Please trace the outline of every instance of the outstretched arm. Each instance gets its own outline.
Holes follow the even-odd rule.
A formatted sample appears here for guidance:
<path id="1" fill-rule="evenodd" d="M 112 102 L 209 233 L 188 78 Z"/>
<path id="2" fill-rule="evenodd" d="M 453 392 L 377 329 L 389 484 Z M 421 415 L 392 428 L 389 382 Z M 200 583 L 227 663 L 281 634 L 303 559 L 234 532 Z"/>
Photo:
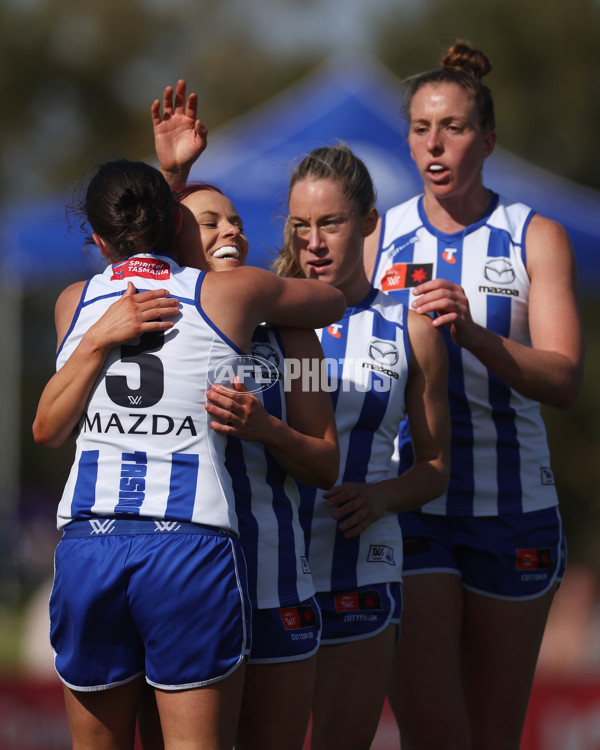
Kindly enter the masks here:
<path id="1" fill-rule="evenodd" d="M 215 419 L 210 426 L 216 431 L 245 440 L 262 442 L 289 475 L 298 480 L 325 490 L 333 485 L 339 473 L 339 450 L 333 405 L 330 395 L 322 390 L 305 388 L 301 377 L 295 377 L 285 382 L 286 392 L 287 422 L 282 421 L 268 412 L 261 403 L 259 399 L 237 382 L 235 392 L 228 388 L 213 386 L 207 393 L 206 409 Z M 281 329 L 281 335 L 287 359 L 298 363 L 310 362 L 312 367 L 319 367 L 324 354 L 315 332 L 292 329 Z"/>
<path id="2" fill-rule="evenodd" d="M 33 436 L 37 443 L 51 447 L 59 447 L 72 435 L 83 413 L 92 388 L 111 348 L 147 332 L 158 330 L 167 330 L 173 326 L 173 321 L 156 319 L 175 316 L 179 310 L 178 300 L 167 296 L 167 290 L 152 290 L 137 294 L 131 281 L 126 291 L 83 336 L 79 344 L 65 364 L 50 380 L 42 393 L 33 425 Z M 77 283 L 66 289 L 58 299 L 55 312 L 58 341 L 62 341 L 69 327 L 81 295 L 83 284 Z"/>
<path id="3" fill-rule="evenodd" d="M 414 453 L 414 464 L 400 476 L 374 483 L 343 483 L 324 494 L 328 505 L 335 509 L 331 517 L 340 521 L 339 527 L 347 538 L 355 537 L 386 513 L 413 510 L 443 494 L 448 485 L 450 458 L 450 418 L 447 394 L 447 381 L 448 369 L 446 348 L 441 335 L 433 327 L 429 319 L 409 313 L 408 320 L 411 355 L 411 369 L 406 390 L 406 406 Z"/>
<path id="4" fill-rule="evenodd" d="M 163 112 L 161 116 L 161 102 L 158 98 L 152 103 L 151 110 L 154 133 L 155 149 L 160 165 L 159 169 L 172 189 L 180 188 L 186 185 L 191 167 L 207 146 L 207 129 L 197 117 L 198 96 L 193 92 L 186 98 L 186 82 L 180 78 L 175 89 L 175 101 L 173 105 L 173 86 L 166 86 L 163 96 Z"/>
<path id="5" fill-rule="evenodd" d="M 267 270 L 251 266 L 233 268 L 226 273 L 206 273 L 201 292 L 201 302 L 203 310 L 220 329 L 224 333 L 242 349 L 248 350 L 253 331 L 262 322 L 266 321 L 276 325 L 307 329 L 322 328 L 342 318 L 347 305 L 342 292 L 327 284 L 317 280 L 282 278 Z M 237 304 L 229 304 L 234 299 Z"/>

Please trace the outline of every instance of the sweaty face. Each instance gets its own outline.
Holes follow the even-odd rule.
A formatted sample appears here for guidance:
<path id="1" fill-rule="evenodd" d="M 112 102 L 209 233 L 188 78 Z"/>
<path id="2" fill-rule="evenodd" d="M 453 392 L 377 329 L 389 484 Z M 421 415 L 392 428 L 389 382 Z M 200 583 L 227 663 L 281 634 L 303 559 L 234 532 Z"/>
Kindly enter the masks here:
<path id="1" fill-rule="evenodd" d="M 243 224 L 232 203 L 227 197 L 212 189 L 203 189 L 192 193 L 182 200 L 183 222 L 181 231 L 178 236 L 178 258 L 181 264 L 205 270 L 222 271 L 244 265 L 248 252 L 248 242 L 243 232 Z"/>
<path id="2" fill-rule="evenodd" d="M 479 115 L 472 98 L 466 90 L 453 83 L 436 83 L 422 86 L 413 97 L 410 106 L 409 146 L 413 157 L 423 179 L 426 192 L 430 192 L 441 198 L 464 194 L 469 188 L 480 184 L 483 162 L 492 151 L 495 141 L 494 131 L 483 132 L 479 124 Z"/>
<path id="3" fill-rule="evenodd" d="M 349 300 L 362 292 L 366 279 L 363 269 L 363 248 L 364 238 L 375 226 L 377 215 L 373 208 L 374 217 L 361 215 L 356 204 L 345 197 L 340 182 L 327 179 L 307 179 L 295 184 L 291 192 L 289 206 L 293 243 L 300 267 L 307 278 L 320 279 L 342 290 Z"/>

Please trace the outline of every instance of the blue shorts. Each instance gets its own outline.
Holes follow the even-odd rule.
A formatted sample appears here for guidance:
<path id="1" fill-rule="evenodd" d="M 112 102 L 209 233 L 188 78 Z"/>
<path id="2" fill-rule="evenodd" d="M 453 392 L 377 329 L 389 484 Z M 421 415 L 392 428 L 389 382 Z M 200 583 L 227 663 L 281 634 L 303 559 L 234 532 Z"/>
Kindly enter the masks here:
<path id="1" fill-rule="evenodd" d="M 228 532 L 192 524 L 179 524 L 142 520 L 124 521 L 109 519 L 110 532 L 91 536 L 89 521 L 73 522 L 67 528 L 55 552 L 55 577 L 50 601 L 51 643 L 55 653 L 55 666 L 62 681 L 74 690 L 93 691 L 114 687 L 145 674 L 149 684 L 168 690 L 202 687 L 226 677 L 243 663 L 250 646 L 250 607 L 247 591 L 245 562 L 238 540 Z"/>
<path id="2" fill-rule="evenodd" d="M 360 640 L 374 636 L 381 632 L 391 624 L 398 624 L 402 609 L 402 584 L 397 583 L 372 584 L 345 591 L 333 592 L 318 592 L 315 597 L 321 609 L 323 624 L 321 646 Z"/>
<path id="3" fill-rule="evenodd" d="M 548 509 L 498 517 L 470 517 L 442 516 L 415 512 L 399 513 L 403 536 L 404 558 L 403 576 L 408 575 L 441 572 L 459 575 L 465 588 L 490 597 L 512 600 L 524 600 L 539 597 L 562 579 L 566 563 L 566 544 L 559 509 L 555 506 Z"/>
<path id="4" fill-rule="evenodd" d="M 248 664 L 279 663 L 307 659 L 316 653 L 320 644 L 321 632 L 321 614 L 315 596 L 292 606 L 252 610 L 252 646 Z"/>

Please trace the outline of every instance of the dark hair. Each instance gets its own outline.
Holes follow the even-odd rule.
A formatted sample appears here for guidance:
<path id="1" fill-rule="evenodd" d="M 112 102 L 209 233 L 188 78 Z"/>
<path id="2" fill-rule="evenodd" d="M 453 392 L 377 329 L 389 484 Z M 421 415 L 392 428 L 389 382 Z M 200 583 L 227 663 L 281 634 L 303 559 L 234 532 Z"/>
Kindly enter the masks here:
<path id="1" fill-rule="evenodd" d="M 120 159 L 99 165 L 88 183 L 83 200 L 79 203 L 79 210 L 92 228 L 111 248 L 111 261 L 124 259 L 138 253 L 170 253 L 175 239 L 175 222 L 176 202 L 168 185 L 161 172 L 147 164 Z M 86 237 L 86 243 L 91 243 L 91 237 Z"/>
<path id="2" fill-rule="evenodd" d="M 194 193 L 204 191 L 214 191 L 226 197 L 222 190 L 212 184 L 196 182 L 198 183 L 188 183 L 184 186 L 173 190 L 174 196 L 177 202 L 180 202 Z"/>
<path id="3" fill-rule="evenodd" d="M 479 114 L 479 122 L 483 131 L 487 132 L 495 129 L 495 119 L 493 98 L 490 88 L 482 82 L 482 78 L 492 70 L 491 62 L 482 51 L 474 48 L 467 42 L 463 40 L 456 40 L 454 44 L 445 52 L 441 59 L 439 68 L 419 74 L 408 79 L 408 88 L 404 103 L 405 116 L 410 120 L 410 107 L 413 97 L 420 88 L 427 84 L 444 83 L 455 83 L 471 95 Z"/>
<path id="4" fill-rule="evenodd" d="M 295 169 L 290 180 L 288 200 L 295 185 L 307 179 L 314 180 L 324 179 L 338 182 L 341 186 L 344 197 L 355 204 L 360 214 L 364 216 L 375 206 L 376 192 L 369 171 L 363 162 L 346 145 L 338 144 L 331 146 L 317 148 L 304 157 Z M 284 238 L 283 247 L 273 264 L 273 268 L 278 275 L 292 277 L 304 276 L 298 264 L 293 246 L 293 239 L 289 220 L 287 220 L 284 229 Z"/>

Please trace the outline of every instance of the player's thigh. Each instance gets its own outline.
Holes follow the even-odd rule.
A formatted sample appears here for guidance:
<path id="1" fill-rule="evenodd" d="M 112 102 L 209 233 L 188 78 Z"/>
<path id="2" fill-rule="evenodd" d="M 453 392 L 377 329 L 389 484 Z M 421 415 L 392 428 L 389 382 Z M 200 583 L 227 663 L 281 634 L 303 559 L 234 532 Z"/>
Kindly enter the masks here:
<path id="1" fill-rule="evenodd" d="M 177 750 L 181 748 L 188 750 L 221 750 L 233 747 L 241 703 L 244 680 L 245 666 L 240 666 L 229 676 L 209 686 L 190 690 L 168 691 L 157 689 L 155 693 L 166 750 Z"/>
<path id="2" fill-rule="evenodd" d="M 86 750 L 91 747 L 101 750 L 132 750 L 135 732 L 136 713 L 142 678 L 138 678 L 123 685 L 100 691 L 75 691 L 65 686 L 64 691 L 66 711 L 72 738 L 73 750 Z"/>
<path id="3" fill-rule="evenodd" d="M 467 713 L 461 683 L 461 636 L 463 597 L 463 589 L 460 576 L 448 573 L 425 573 L 405 576 L 403 584 L 404 606 L 400 626 L 400 636 L 394 652 L 393 666 L 388 693 L 389 700 L 399 726 L 403 741 L 408 747 L 429 748 L 469 748 Z"/>
<path id="4" fill-rule="evenodd" d="M 473 746 L 486 749 L 518 750 L 539 651 L 548 614 L 557 585 L 539 597 L 518 601 L 513 601 L 483 596 L 472 592 L 465 592 L 464 647 L 464 681 L 473 736 Z"/>
<path id="5" fill-rule="evenodd" d="M 391 664 L 397 629 L 396 624 L 390 624 L 382 631 L 371 637 L 334 645 L 321 646 L 317 656 L 317 675 L 313 707 L 312 750 L 329 750 L 333 747 L 343 747 L 349 750 L 358 750 L 370 746 L 379 722 L 391 669 Z"/>
<path id="6" fill-rule="evenodd" d="M 246 669 L 244 692 L 236 745 L 236 750 L 301 750 L 309 721 L 316 674 L 316 655 L 301 660 L 267 664 L 248 665 Z"/>
<path id="7" fill-rule="evenodd" d="M 139 735 L 143 750 L 164 750 L 164 744 L 155 693 L 157 689 L 145 682 L 142 686 L 138 707 L 137 720 Z"/>

